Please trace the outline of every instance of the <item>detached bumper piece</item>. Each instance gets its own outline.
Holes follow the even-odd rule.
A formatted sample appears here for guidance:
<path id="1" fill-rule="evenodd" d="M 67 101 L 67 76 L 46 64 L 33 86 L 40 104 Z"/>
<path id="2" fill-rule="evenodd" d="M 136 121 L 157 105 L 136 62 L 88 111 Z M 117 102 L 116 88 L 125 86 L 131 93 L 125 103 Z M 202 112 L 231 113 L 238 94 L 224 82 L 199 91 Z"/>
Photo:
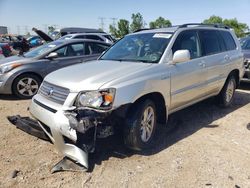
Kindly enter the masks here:
<path id="1" fill-rule="evenodd" d="M 22 117 L 18 115 L 14 116 L 8 116 L 7 119 L 14 125 L 19 129 L 31 135 L 39 138 L 46 141 L 50 141 L 49 137 L 48 137 L 39 125 L 37 121 L 33 120 L 28 117 Z"/>
<path id="2" fill-rule="evenodd" d="M 72 172 L 79 171 L 87 171 L 87 169 L 83 166 L 81 164 L 77 163 L 71 159 L 67 157 L 65 157 L 52 168 L 51 173 L 54 173 L 62 171 L 74 171 Z"/>

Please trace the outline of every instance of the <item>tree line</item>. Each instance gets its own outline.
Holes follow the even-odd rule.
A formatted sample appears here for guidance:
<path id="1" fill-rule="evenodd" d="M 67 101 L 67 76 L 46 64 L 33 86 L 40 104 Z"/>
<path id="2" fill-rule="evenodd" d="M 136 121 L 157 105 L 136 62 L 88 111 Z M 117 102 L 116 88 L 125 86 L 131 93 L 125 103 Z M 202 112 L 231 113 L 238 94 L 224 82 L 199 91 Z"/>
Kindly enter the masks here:
<path id="1" fill-rule="evenodd" d="M 109 31 L 113 36 L 117 38 L 121 38 L 126 35 L 135 31 L 146 28 L 146 24 L 144 20 L 142 15 L 139 13 L 135 13 L 137 14 L 132 14 L 131 18 L 131 22 L 125 19 L 122 19 L 118 20 L 117 25 L 109 25 Z M 238 37 L 242 37 L 246 36 L 247 33 L 249 33 L 249 27 L 247 24 L 239 22 L 236 18 L 228 19 L 224 19 L 218 16 L 213 15 L 208 18 L 209 19 L 204 19 L 202 23 L 207 24 L 219 24 L 227 26 L 233 29 Z M 171 21 L 160 16 L 156 20 L 149 22 L 149 27 L 150 29 L 159 28 L 164 28 L 172 26 L 172 25 Z"/>

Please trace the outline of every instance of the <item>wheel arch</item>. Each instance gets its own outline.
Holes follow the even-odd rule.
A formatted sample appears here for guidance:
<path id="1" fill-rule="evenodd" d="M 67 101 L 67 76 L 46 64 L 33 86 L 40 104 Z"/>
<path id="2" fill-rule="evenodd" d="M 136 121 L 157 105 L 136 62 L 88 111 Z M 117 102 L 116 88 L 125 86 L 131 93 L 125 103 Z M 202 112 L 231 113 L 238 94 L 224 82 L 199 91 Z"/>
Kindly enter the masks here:
<path id="1" fill-rule="evenodd" d="M 135 101 L 129 108 L 127 112 L 127 116 L 131 110 L 135 107 L 134 106 L 141 102 L 147 100 L 145 99 L 149 99 L 153 101 L 156 107 L 156 111 L 158 118 L 157 117 L 157 122 L 162 124 L 166 124 L 167 120 L 168 112 L 164 97 L 160 92 L 151 92 L 153 93 L 148 93 L 142 96 L 141 96 L 137 99 Z"/>
<path id="2" fill-rule="evenodd" d="M 240 84 L 240 71 L 237 69 L 235 69 L 231 71 L 228 76 L 227 79 L 231 76 L 234 76 L 236 80 L 236 88 L 238 88 Z"/>
<path id="3" fill-rule="evenodd" d="M 13 80 L 11 86 L 12 94 L 13 92 L 13 88 L 15 80 L 19 77 L 23 75 L 29 74 L 30 75 L 34 75 L 38 77 L 41 81 L 42 83 L 43 77 L 41 75 L 35 72 L 27 71 L 29 72 L 23 72 L 17 75 L 16 76 Z"/>

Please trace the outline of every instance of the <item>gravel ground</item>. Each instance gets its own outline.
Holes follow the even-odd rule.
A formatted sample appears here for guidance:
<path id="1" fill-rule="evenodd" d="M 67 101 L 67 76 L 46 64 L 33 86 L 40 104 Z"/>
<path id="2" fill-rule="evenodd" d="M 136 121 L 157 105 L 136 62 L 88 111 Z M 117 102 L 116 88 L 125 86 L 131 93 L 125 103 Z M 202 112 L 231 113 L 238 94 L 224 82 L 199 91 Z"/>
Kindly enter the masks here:
<path id="1" fill-rule="evenodd" d="M 28 116 L 27 108 L 31 100 L 18 100 L 10 96 L 0 95 L 0 125 L 1 129 L 0 134 L 0 187 L 95 187 L 181 187 L 185 188 L 190 187 L 216 187 L 221 188 L 226 187 L 233 187 L 250 188 L 250 125 L 248 131 L 247 126 L 250 122 L 250 84 L 244 84 L 236 93 L 234 103 L 230 108 L 223 109 L 216 106 L 212 100 L 208 100 L 171 115 L 169 125 L 174 128 L 161 131 L 156 147 L 152 150 L 144 153 L 134 153 L 125 149 L 119 137 L 112 137 L 108 139 L 99 140 L 98 145 L 97 152 L 91 156 L 90 162 L 91 166 L 90 172 L 61 172 L 53 174 L 50 173 L 51 167 L 63 158 L 56 151 L 52 144 L 38 139 L 25 133 L 11 125 L 6 118 L 9 115 L 17 115 Z"/>

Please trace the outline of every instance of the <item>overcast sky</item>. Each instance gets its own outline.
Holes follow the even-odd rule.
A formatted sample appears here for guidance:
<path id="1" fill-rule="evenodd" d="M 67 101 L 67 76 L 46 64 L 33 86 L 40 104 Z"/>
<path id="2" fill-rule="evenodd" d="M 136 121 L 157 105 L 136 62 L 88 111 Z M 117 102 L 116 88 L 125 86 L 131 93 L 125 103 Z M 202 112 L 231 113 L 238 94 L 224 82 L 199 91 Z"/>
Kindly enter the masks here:
<path id="1" fill-rule="evenodd" d="M 94 0 L 90 1 L 82 0 L 0 0 L 0 24 L 9 27 L 11 33 L 17 33 L 18 29 L 22 35 L 27 30 L 29 31 L 33 26 L 43 30 L 48 25 L 57 25 L 57 27 L 66 27 L 75 26 L 93 28 L 101 28 L 101 18 L 104 18 L 104 27 L 107 32 L 108 25 L 112 23 L 112 18 L 119 19 L 124 18 L 130 21 L 131 14 L 134 13 L 140 12 L 148 26 L 150 21 L 154 20 L 158 17 L 161 16 L 170 20 L 174 25 L 186 23 L 200 22 L 212 15 L 217 15 L 226 18 L 236 18 L 241 22 L 247 23 L 250 27 L 250 0 L 242 0 L 238 1 L 234 0 L 211 0 L 207 1 L 195 0 L 136 0 L 138 1 L 132 0 Z"/>

